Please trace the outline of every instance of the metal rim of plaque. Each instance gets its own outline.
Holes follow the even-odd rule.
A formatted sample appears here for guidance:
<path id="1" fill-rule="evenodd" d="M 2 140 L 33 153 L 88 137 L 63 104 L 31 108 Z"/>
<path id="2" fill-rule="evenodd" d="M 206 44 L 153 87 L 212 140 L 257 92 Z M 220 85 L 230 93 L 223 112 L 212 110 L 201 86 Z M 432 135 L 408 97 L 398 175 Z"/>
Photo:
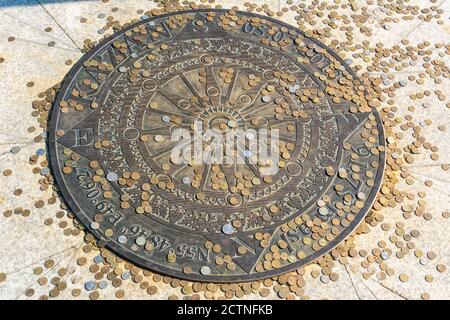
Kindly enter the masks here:
<path id="1" fill-rule="evenodd" d="M 59 89 L 51 115 L 48 142 L 50 162 L 57 186 L 69 208 L 99 243 L 126 260 L 146 269 L 176 277 L 196 281 L 225 282 L 248 281 L 270 277 L 294 270 L 318 258 L 336 246 L 357 227 L 371 207 L 381 185 L 385 162 L 385 152 L 371 153 L 361 134 L 369 122 L 373 123 L 376 134 L 371 143 L 375 148 L 385 145 L 382 123 L 378 112 L 346 114 L 350 103 L 336 104 L 326 96 L 316 103 L 302 102 L 293 94 L 297 89 L 310 87 L 323 89 L 323 85 L 312 73 L 325 69 L 330 62 L 327 56 L 336 59 L 353 78 L 358 78 L 341 58 L 315 39 L 309 38 L 300 30 L 280 21 L 252 13 L 235 11 L 234 15 L 241 19 L 262 19 L 278 29 L 276 33 L 268 34 L 266 25 L 256 27 L 248 22 L 223 28 L 218 22 L 227 9 L 196 9 L 147 18 L 124 28 L 95 46 L 72 68 Z M 226 181 L 213 185 L 210 180 L 219 179 L 211 171 L 211 165 L 205 164 L 193 173 L 192 168 L 172 165 L 165 171 L 161 169 L 171 145 L 167 136 L 177 128 L 190 128 L 194 119 L 207 124 L 224 120 L 239 127 L 278 128 L 283 146 L 290 146 L 290 155 L 284 166 L 266 183 L 261 183 L 254 165 L 216 166 Z M 344 226 L 337 225 L 335 235 L 315 249 L 301 241 L 313 234 L 304 223 L 293 225 L 292 220 L 304 215 L 330 222 L 342 206 L 352 207 L 358 200 L 360 208 Z M 299 63 L 295 44 L 282 51 L 269 42 L 301 36 L 309 49 L 306 53 L 312 62 L 308 64 Z M 274 78 L 275 71 L 295 74 L 292 95 L 282 90 L 278 79 Z M 259 182 L 254 185 L 245 181 L 247 191 L 243 196 L 234 188 L 220 188 L 237 185 L 237 177 Z M 359 179 L 353 180 L 351 173 L 345 179 L 339 176 L 339 169 L 346 169 L 356 165 L 360 171 Z M 147 182 L 145 201 L 151 212 L 138 214 L 135 209 L 141 205 L 142 187 Z M 70 107 L 64 114 L 59 107 L 64 100 L 85 106 L 80 111 Z M 118 184 L 119 178 L 138 171 L 139 176 L 135 182 Z M 274 101 L 261 100 L 261 90 L 270 84 Z M 108 181 L 106 188 L 110 194 L 106 200 L 101 182 L 91 180 L 98 174 Z M 307 122 L 291 115 L 294 110 L 307 112 L 310 116 Z M 120 198 L 125 194 L 130 207 L 122 208 Z M 257 81 L 250 87 L 242 83 L 255 76 Z M 335 168 L 335 174 L 324 175 L 325 167 Z M 99 168 L 90 168 L 89 163 L 98 160 Z M 71 165 L 71 173 L 62 173 L 65 165 Z M 282 115 L 274 118 L 275 110 L 282 107 Z M 103 140 L 108 141 L 107 146 L 94 147 Z M 180 27 L 167 26 L 184 20 Z M 146 58 L 151 54 L 159 57 L 153 61 Z M 148 182 L 149 177 L 155 177 L 156 185 Z M 149 40 L 153 32 L 159 33 L 157 38 Z M 137 62 L 140 72 L 132 72 Z M 261 42 L 262 37 L 268 39 L 267 46 Z M 265 241 L 264 248 L 256 234 Z M 358 160 L 349 157 L 356 152 Z M 276 207 L 276 213 L 268 211 L 272 207 Z M 335 191 L 338 183 L 344 187 Z M 283 247 L 274 249 L 282 241 Z"/>

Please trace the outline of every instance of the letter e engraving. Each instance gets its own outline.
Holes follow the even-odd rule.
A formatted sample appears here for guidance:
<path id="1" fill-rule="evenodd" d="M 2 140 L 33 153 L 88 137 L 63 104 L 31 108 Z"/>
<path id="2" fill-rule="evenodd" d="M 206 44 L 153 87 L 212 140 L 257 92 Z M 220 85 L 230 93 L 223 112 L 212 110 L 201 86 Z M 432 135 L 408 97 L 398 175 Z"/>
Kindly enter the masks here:
<path id="1" fill-rule="evenodd" d="M 84 128 L 82 129 L 74 129 L 75 141 L 74 145 L 71 147 L 87 147 L 93 145 L 94 141 L 94 136 L 93 138 L 94 133 L 94 129 L 92 128 Z"/>

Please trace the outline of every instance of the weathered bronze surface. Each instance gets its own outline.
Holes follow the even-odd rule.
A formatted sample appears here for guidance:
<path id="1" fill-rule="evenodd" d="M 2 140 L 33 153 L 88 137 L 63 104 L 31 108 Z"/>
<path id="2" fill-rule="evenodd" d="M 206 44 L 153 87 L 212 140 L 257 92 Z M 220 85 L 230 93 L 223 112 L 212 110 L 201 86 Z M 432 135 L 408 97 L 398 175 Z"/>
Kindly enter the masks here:
<path id="1" fill-rule="evenodd" d="M 279 21 L 249 13 L 202 9 L 169 14 L 141 21 L 118 32 L 95 47 L 76 64 L 62 84 L 52 112 L 49 134 L 50 161 L 57 184 L 67 204 L 86 228 L 96 236 L 100 244 L 137 265 L 172 276 L 199 281 L 227 282 L 253 280 L 272 276 L 298 268 L 331 250 L 354 229 L 369 210 L 380 187 L 384 165 L 384 136 L 378 112 L 350 112 L 353 102 L 333 100 L 324 90 L 325 86 L 319 76 L 335 61 L 340 62 L 342 75 L 358 80 L 344 62 L 324 46 L 299 30 Z M 232 165 L 215 164 L 189 165 L 171 163 L 170 154 L 176 142 L 171 141 L 171 134 L 178 129 L 193 130 L 194 120 L 209 126 L 278 130 L 283 151 L 278 172 L 268 178 L 262 174 L 258 164 L 247 163 Z M 313 101 L 299 98 L 298 91 L 322 92 Z M 298 51 L 298 38 L 306 50 Z"/>

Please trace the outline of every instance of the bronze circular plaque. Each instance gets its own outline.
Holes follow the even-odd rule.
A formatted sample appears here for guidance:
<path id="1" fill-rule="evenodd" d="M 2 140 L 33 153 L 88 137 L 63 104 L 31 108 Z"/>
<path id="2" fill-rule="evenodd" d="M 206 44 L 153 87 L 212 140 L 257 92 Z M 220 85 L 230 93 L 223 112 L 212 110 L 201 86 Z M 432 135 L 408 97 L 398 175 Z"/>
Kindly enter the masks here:
<path id="1" fill-rule="evenodd" d="M 222 10 L 200 9 L 162 15 L 127 26 L 95 47 L 76 64 L 62 84 L 52 111 L 49 138 L 50 159 L 57 185 L 69 207 L 88 230 L 97 237 L 99 243 L 136 265 L 173 276 L 198 281 L 228 282 L 252 280 L 272 276 L 295 269 L 319 257 L 334 247 L 354 229 L 369 210 L 380 187 L 385 159 L 382 122 L 362 84 L 339 57 L 324 46 L 301 31 L 280 21 L 250 13 Z"/>

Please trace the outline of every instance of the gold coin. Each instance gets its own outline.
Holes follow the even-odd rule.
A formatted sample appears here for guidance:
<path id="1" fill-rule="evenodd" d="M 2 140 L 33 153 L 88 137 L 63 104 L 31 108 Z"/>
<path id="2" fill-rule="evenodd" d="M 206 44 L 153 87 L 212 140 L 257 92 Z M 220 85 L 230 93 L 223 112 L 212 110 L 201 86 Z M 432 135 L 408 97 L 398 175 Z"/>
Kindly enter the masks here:
<path id="1" fill-rule="evenodd" d="M 115 294 L 116 298 L 121 299 L 125 296 L 125 291 L 121 289 L 117 291 L 116 292 Z"/>
<path id="2" fill-rule="evenodd" d="M 400 281 L 403 282 L 407 282 L 409 278 L 408 275 L 404 274 L 400 274 L 399 277 Z"/>

